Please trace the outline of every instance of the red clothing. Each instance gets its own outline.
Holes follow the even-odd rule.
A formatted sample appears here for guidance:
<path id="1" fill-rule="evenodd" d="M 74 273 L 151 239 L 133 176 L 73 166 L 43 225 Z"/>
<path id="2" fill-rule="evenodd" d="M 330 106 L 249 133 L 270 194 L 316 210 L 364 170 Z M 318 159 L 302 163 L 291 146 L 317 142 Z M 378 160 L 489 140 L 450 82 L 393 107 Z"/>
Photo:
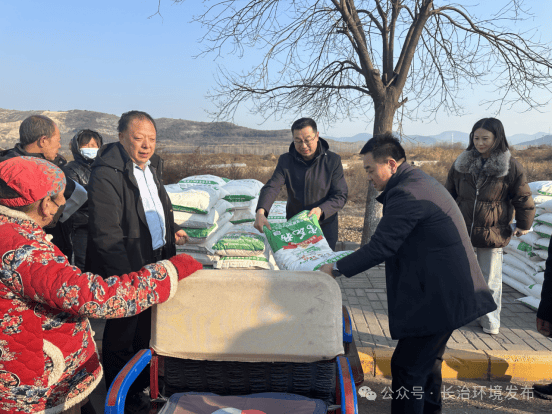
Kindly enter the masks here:
<path id="1" fill-rule="evenodd" d="M 0 345 L 0 412 L 43 412 L 58 413 L 84 400 L 98 384 L 102 376 L 102 371 L 88 318 L 114 318 L 135 315 L 155 304 L 164 302 L 175 294 L 179 277 L 175 266 L 167 260 L 143 267 L 140 271 L 104 279 L 91 273 L 84 273 L 70 264 L 60 250 L 49 241 L 49 236 L 31 219 L 23 213 L 0 206 Z M 187 275 L 202 267 L 192 259 Z"/>

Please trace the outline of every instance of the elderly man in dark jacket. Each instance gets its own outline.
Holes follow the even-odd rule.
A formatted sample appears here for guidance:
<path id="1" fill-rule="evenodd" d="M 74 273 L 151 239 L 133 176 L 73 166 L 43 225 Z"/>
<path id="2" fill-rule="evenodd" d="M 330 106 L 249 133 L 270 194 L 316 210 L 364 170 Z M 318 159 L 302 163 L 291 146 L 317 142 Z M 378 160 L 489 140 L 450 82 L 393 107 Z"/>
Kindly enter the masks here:
<path id="1" fill-rule="evenodd" d="M 175 225 L 171 203 L 162 181 L 163 160 L 155 154 L 156 129 L 154 120 L 145 112 L 131 111 L 122 115 L 118 127 L 120 142 L 107 144 L 100 149 L 93 164 L 89 184 L 89 234 L 87 250 L 86 269 L 107 278 L 113 275 L 121 275 L 139 270 L 146 264 L 169 258 L 176 254 L 175 243 L 185 243 L 187 234 Z M 138 350 L 149 347 L 151 327 L 151 312 L 147 311 L 136 316 L 106 321 L 103 338 L 103 363 L 108 387 L 125 364 Z M 136 385 L 130 399 L 138 399 L 140 390 L 147 385 L 147 373 Z"/>
<path id="2" fill-rule="evenodd" d="M 321 270 L 334 276 L 343 275 L 350 277 L 385 261 L 390 332 L 393 339 L 400 339 L 391 360 L 393 398 L 392 413 L 435 413 L 441 411 L 441 363 L 447 342 L 454 330 L 495 309 L 495 304 L 480 270 L 468 236 L 463 218 L 453 198 L 441 184 L 420 170 L 407 164 L 404 149 L 392 135 L 374 136 L 360 151 L 364 156 L 364 167 L 376 189 L 383 192 L 376 198 L 383 206 L 383 216 L 371 240 L 357 251 L 336 263 L 323 266 Z"/>
<path id="3" fill-rule="evenodd" d="M 14 148 L 0 152 L 0 161 L 4 161 L 10 158 L 23 156 L 39 158 L 50 162 L 63 169 L 67 161 L 59 152 L 61 144 L 60 130 L 53 120 L 43 115 L 31 115 L 22 121 L 19 129 L 20 141 Z M 53 236 L 52 242 L 70 259 L 72 255 L 72 247 L 70 237 L 61 224 L 70 218 L 87 200 L 87 193 L 84 187 L 70 178 L 65 187 L 64 196 L 66 200 L 61 216 L 52 223 L 46 231 Z"/>
<path id="4" fill-rule="evenodd" d="M 291 128 L 294 140 L 289 149 L 288 153 L 281 155 L 272 177 L 261 190 L 256 212 L 255 228 L 262 232 L 265 225 L 270 229 L 270 225 L 266 218 L 283 184 L 286 185 L 288 196 L 286 212 L 287 219 L 304 210 L 310 210 L 310 215 L 316 213 L 324 235 L 330 247 L 334 250 L 338 237 L 338 217 L 337 212 L 343 208 L 347 200 L 348 188 L 345 180 L 340 156 L 330 151 L 327 141 L 319 137 L 315 121 L 309 118 L 301 118 L 293 123 Z"/>

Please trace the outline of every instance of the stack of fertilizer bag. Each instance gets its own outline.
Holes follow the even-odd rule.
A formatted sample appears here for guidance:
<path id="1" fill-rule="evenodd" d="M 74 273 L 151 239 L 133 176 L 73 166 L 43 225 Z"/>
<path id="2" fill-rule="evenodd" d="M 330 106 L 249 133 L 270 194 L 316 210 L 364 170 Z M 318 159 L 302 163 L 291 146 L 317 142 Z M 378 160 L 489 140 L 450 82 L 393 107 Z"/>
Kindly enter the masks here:
<path id="1" fill-rule="evenodd" d="M 254 228 L 253 224 L 255 220 L 255 209 L 257 205 L 260 191 L 263 185 L 260 181 L 253 179 L 243 179 L 239 180 L 231 180 L 222 187 L 225 193 L 223 199 L 231 205 L 232 213 L 230 220 L 232 226 L 212 244 L 211 249 L 218 258 L 214 265 L 215 269 L 267 269 L 274 270 L 278 268 L 269 248 L 265 235 Z"/>
<path id="2" fill-rule="evenodd" d="M 229 194 L 223 188 L 229 180 L 211 175 L 199 175 L 185 178 L 178 183 L 165 186 L 172 203 L 174 214 L 175 223 L 182 227 L 189 237 L 189 241 L 183 245 L 177 245 L 177 253 L 187 253 L 208 268 L 214 267 L 220 257 L 212 249 L 213 244 L 233 227 L 231 220 L 233 205 L 223 198 Z"/>
<path id="3" fill-rule="evenodd" d="M 322 265 L 335 262 L 345 257 L 354 251 L 340 251 L 334 252 L 329 246 L 322 232 L 316 215 L 308 216 L 309 211 L 302 211 L 287 221 L 282 223 L 271 223 L 271 230 L 265 227 L 264 231 L 279 269 L 284 270 L 315 271 L 319 269 Z"/>
<path id="4" fill-rule="evenodd" d="M 548 247 L 552 232 L 552 181 L 540 181 L 529 183 L 536 208 L 536 216 L 531 230 L 528 234 L 518 237 L 512 237 L 509 245 L 504 248 L 503 265 L 503 282 L 525 295 L 525 297 L 518 300 L 533 309 L 537 310 L 541 297 L 541 291 L 544 278 L 545 261 L 548 253 Z"/>
<path id="5" fill-rule="evenodd" d="M 255 220 L 255 211 L 262 183 L 256 180 L 230 180 L 212 175 L 198 175 L 182 179 L 179 183 L 166 186 L 174 211 L 175 222 L 184 229 L 190 239 L 185 245 L 177 245 L 177 252 L 189 254 L 207 268 L 222 269 L 232 268 L 249 269 L 278 269 L 269 249 L 265 235 L 252 228 Z"/>

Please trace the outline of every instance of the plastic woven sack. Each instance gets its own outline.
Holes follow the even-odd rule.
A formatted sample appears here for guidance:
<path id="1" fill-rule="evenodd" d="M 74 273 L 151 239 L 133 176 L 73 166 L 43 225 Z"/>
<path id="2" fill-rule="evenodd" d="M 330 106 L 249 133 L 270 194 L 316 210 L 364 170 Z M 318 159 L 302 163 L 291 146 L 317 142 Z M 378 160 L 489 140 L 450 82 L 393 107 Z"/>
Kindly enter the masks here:
<path id="1" fill-rule="evenodd" d="M 541 299 L 542 284 L 532 284 L 528 286 L 528 290 L 529 290 L 531 296 L 535 297 L 537 299 Z"/>
<path id="2" fill-rule="evenodd" d="M 536 205 L 536 209 L 540 209 L 544 211 L 545 212 L 551 213 L 552 211 L 552 201 L 551 199 L 547 201 L 542 203 L 537 206 Z"/>
<path id="3" fill-rule="evenodd" d="M 547 238 L 541 238 L 537 240 L 534 244 L 535 247 L 539 249 L 546 250 L 547 252 L 549 245 L 550 241 L 549 237 L 545 237 Z"/>
<path id="4" fill-rule="evenodd" d="M 264 185 L 260 181 L 253 179 L 242 179 L 240 180 L 232 180 L 225 184 L 223 187 L 227 194 L 224 197 L 224 199 L 230 202 L 243 202 L 250 201 L 258 196 L 261 189 Z"/>
<path id="5" fill-rule="evenodd" d="M 528 244 L 528 243 L 517 240 L 514 238 L 512 238 L 509 243 L 508 246 L 515 251 L 519 252 L 523 252 L 527 254 L 532 252 L 533 248 L 533 246 Z"/>
<path id="6" fill-rule="evenodd" d="M 255 210 L 258 201 L 258 197 L 250 201 L 250 206 L 243 208 L 239 208 L 233 207 L 233 216 L 231 217 L 231 221 L 233 224 L 237 224 L 251 222 L 255 222 L 256 214 Z M 231 202 L 226 202 L 228 203 L 232 206 Z"/>
<path id="7" fill-rule="evenodd" d="M 531 294 L 528 288 L 523 284 L 504 273 L 503 272 L 502 278 L 503 282 L 521 293 L 526 296 L 531 296 Z"/>
<path id="8" fill-rule="evenodd" d="M 224 212 L 219 218 L 218 222 L 208 228 L 203 229 L 197 228 L 183 228 L 189 237 L 189 244 L 197 244 L 205 242 L 208 238 L 224 225 L 229 222 L 232 215 L 230 212 Z"/>
<path id="9" fill-rule="evenodd" d="M 534 221 L 541 224 L 545 224 L 550 226 L 551 228 L 552 224 L 552 213 L 544 213 L 537 216 L 535 217 Z"/>
<path id="10" fill-rule="evenodd" d="M 503 264 L 503 273 L 509 276 L 509 277 L 526 286 L 534 284 L 533 278 L 528 274 L 521 270 L 513 267 L 507 264 Z"/>
<path id="11" fill-rule="evenodd" d="M 265 236 L 257 231 L 252 225 L 235 225 L 212 246 L 214 253 L 223 256 L 235 256 L 246 257 L 259 255 L 264 253 L 265 249 Z"/>
<path id="12" fill-rule="evenodd" d="M 282 223 L 287 221 L 286 216 L 286 209 L 287 201 L 275 201 L 271 207 L 267 219 L 271 223 Z"/>
<path id="13" fill-rule="evenodd" d="M 220 187 L 212 186 L 200 185 L 202 186 L 195 186 L 184 189 L 180 192 L 173 193 L 168 192 L 174 211 L 180 211 L 194 213 L 207 214 L 214 206 L 220 198 L 226 194 Z"/>
<path id="14" fill-rule="evenodd" d="M 534 232 L 538 234 L 541 238 L 545 238 L 549 239 L 551 237 L 552 233 L 552 227 L 543 223 L 536 223 L 534 227 L 533 225 Z"/>
<path id="15" fill-rule="evenodd" d="M 553 196 L 552 191 L 552 182 L 550 181 L 535 181 L 537 182 L 533 182 L 529 183 L 529 186 L 532 192 L 532 194 L 539 194 L 549 196 Z"/>
<path id="16" fill-rule="evenodd" d="M 191 176 L 184 178 L 177 183 L 182 188 L 186 188 L 199 185 L 217 186 L 218 187 L 224 186 L 224 185 L 231 180 L 208 174 L 206 175 L 199 175 Z"/>
<path id="17" fill-rule="evenodd" d="M 536 284 L 538 284 L 543 285 L 544 279 L 544 272 L 538 272 L 534 274 L 533 273 L 532 278 Z"/>
<path id="18" fill-rule="evenodd" d="M 188 228 L 203 228 L 203 229 L 212 227 L 224 213 L 232 209 L 232 205 L 228 202 L 222 199 L 221 198 L 207 214 L 186 212 L 174 211 L 174 220 L 177 225 Z"/>
<path id="19" fill-rule="evenodd" d="M 517 301 L 519 301 L 530 308 L 535 311 L 537 311 L 539 307 L 540 300 L 536 298 L 531 296 L 526 296 L 528 297 L 518 298 Z"/>
<path id="20" fill-rule="evenodd" d="M 507 253 L 503 255 L 503 264 L 508 265 L 521 271 L 529 275 L 535 274 L 536 270 L 536 269 L 528 265 L 524 262 L 516 258 L 515 255 L 509 254 L 507 254 Z"/>
<path id="21" fill-rule="evenodd" d="M 279 268 L 285 270 L 302 270 L 306 271 L 317 270 L 323 265 L 327 263 L 333 263 L 345 257 L 354 251 L 340 251 L 336 252 L 332 251 L 323 235 L 316 215 L 308 216 L 308 211 L 306 210 L 297 214 L 288 221 L 284 223 L 275 223 L 271 225 L 271 230 L 264 226 L 264 232 L 273 251 L 276 262 Z"/>

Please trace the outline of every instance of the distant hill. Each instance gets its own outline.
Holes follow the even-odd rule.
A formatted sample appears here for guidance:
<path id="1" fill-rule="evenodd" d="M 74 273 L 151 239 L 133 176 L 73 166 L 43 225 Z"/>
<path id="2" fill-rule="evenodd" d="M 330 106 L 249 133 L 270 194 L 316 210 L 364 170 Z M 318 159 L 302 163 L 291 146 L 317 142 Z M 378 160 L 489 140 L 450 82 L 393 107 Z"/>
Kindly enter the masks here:
<path id="1" fill-rule="evenodd" d="M 178 151 L 184 147 L 193 148 L 208 146 L 253 146 L 268 145 L 267 152 L 279 152 L 286 150 L 291 141 L 291 134 L 288 128 L 280 130 L 258 130 L 240 126 L 226 122 L 203 122 L 166 118 L 157 118 L 156 122 L 158 133 L 158 143 L 170 151 Z M 117 127 L 118 115 L 82 110 L 58 111 L 23 111 L 0 109 L 0 148 L 11 148 L 19 139 L 19 126 L 22 120 L 33 114 L 43 114 L 53 119 L 60 129 L 63 150 L 67 151 L 69 142 L 76 132 L 83 128 L 89 128 L 99 131 L 107 143 L 118 140 Z M 405 135 L 401 138 L 405 146 L 418 145 L 430 146 L 442 143 L 461 143 L 464 147 L 468 142 L 468 133 L 456 131 L 447 131 L 432 136 L 412 135 Z M 373 136 L 369 133 L 361 133 L 351 137 L 333 137 L 321 133 L 322 137 L 331 141 L 331 148 L 340 148 L 344 151 L 358 152 L 364 143 Z M 537 145 L 544 139 L 551 145 L 551 134 L 544 137 L 544 133 L 531 134 L 518 134 L 508 138 L 510 144 Z"/>
<path id="2" fill-rule="evenodd" d="M 548 134 L 549 135 L 544 135 L 541 137 L 530 141 L 526 141 L 515 145 L 513 147 L 517 149 L 522 149 L 526 148 L 530 146 L 549 145 L 550 146 L 553 144 L 552 135 Z"/>
<path id="3" fill-rule="evenodd" d="M 158 134 L 158 142 L 162 144 L 167 148 L 183 146 L 236 145 L 257 145 L 261 144 L 280 145 L 288 145 L 291 140 L 290 129 L 276 130 L 257 130 L 239 126 L 226 122 L 199 122 L 179 119 L 157 118 L 156 123 Z M 63 146 L 67 145 L 76 132 L 83 128 L 90 128 L 101 133 L 106 142 L 118 141 L 117 124 L 119 117 L 115 115 L 83 110 L 57 111 L 21 111 L 0 109 L 0 147 L 11 148 L 19 139 L 19 126 L 22 120 L 33 114 L 43 114 L 53 119 L 59 127 Z"/>

